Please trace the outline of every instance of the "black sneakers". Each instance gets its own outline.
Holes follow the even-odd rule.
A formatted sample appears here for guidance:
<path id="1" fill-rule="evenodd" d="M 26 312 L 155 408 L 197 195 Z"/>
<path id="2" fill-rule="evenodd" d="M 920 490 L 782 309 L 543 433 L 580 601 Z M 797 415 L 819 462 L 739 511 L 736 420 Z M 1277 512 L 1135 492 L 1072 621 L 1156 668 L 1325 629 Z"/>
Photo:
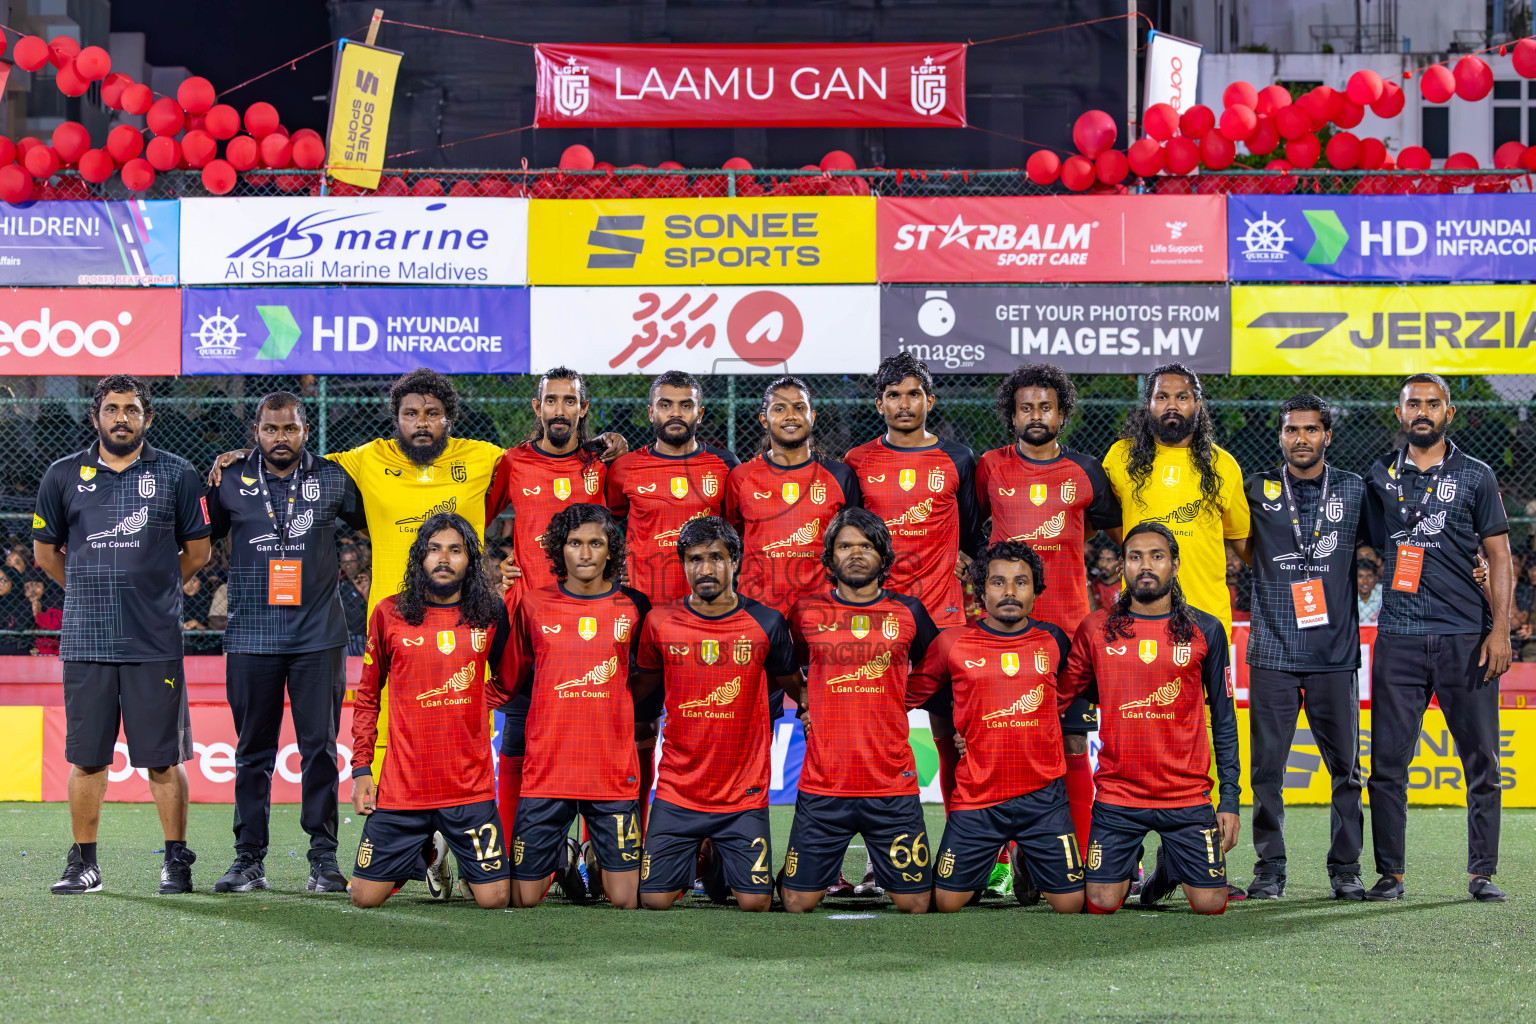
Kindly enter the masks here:
<path id="1" fill-rule="evenodd" d="M 1379 879 L 1364 895 L 1365 901 L 1378 902 L 1395 901 L 1403 898 L 1406 894 L 1406 889 L 1403 881 L 1389 874 L 1384 874 Z"/>
<path id="2" fill-rule="evenodd" d="M 56 894 L 82 894 L 97 893 L 102 890 L 102 876 L 98 865 L 94 863 L 86 864 L 81 854 L 79 844 L 73 844 L 70 849 L 67 859 L 67 865 L 59 881 L 51 885 L 51 891 Z"/>
<path id="3" fill-rule="evenodd" d="M 1282 898 L 1286 882 L 1286 877 L 1282 875 L 1268 874 L 1260 874 L 1255 876 L 1246 891 L 1247 898 L 1269 900 Z"/>
<path id="4" fill-rule="evenodd" d="M 1507 895 L 1487 876 L 1478 875 L 1472 878 L 1469 882 L 1468 890 L 1471 898 L 1479 902 L 1507 902 Z"/>
<path id="5" fill-rule="evenodd" d="M 311 869 L 305 886 L 307 891 L 322 893 L 345 893 L 348 889 L 348 880 L 340 871 L 335 855 L 329 852 L 316 855 L 311 862 Z"/>
<path id="6" fill-rule="evenodd" d="M 196 859 L 196 854 L 188 848 L 182 847 L 178 852 L 171 854 L 162 867 L 158 892 L 162 894 L 183 894 L 192 892 L 191 868 Z"/>
<path id="7" fill-rule="evenodd" d="M 701 844 L 701 858 L 706 861 L 701 877 L 707 899 L 716 904 L 725 904 L 731 896 L 731 891 L 725 877 L 723 859 L 713 840 L 705 839 Z"/>
<path id="8" fill-rule="evenodd" d="M 1366 891 L 1358 874 L 1341 874 L 1330 877 L 1330 882 L 1333 898 L 1337 900 L 1356 901 L 1366 900 Z"/>
<path id="9" fill-rule="evenodd" d="M 264 873 L 264 861 L 254 853 L 243 852 L 238 854 L 236 859 L 224 875 L 213 884 L 213 892 L 218 893 L 245 892 L 270 889 Z"/>
<path id="10" fill-rule="evenodd" d="M 1177 883 L 1171 880 L 1167 871 L 1161 845 L 1157 852 L 1154 871 L 1144 878 L 1138 897 L 1141 906 L 1151 906 L 1157 904 L 1177 887 Z"/>
<path id="11" fill-rule="evenodd" d="M 1022 849 L 1016 849 L 1011 860 L 1012 875 L 1011 887 L 1016 900 L 1021 906 L 1036 906 L 1042 898 L 1034 883 L 1032 874 L 1029 870 Z"/>
<path id="12" fill-rule="evenodd" d="M 555 882 L 565 899 L 573 903 L 587 903 L 589 898 L 580 848 L 574 839 L 567 836 L 563 843 L 557 863 Z"/>

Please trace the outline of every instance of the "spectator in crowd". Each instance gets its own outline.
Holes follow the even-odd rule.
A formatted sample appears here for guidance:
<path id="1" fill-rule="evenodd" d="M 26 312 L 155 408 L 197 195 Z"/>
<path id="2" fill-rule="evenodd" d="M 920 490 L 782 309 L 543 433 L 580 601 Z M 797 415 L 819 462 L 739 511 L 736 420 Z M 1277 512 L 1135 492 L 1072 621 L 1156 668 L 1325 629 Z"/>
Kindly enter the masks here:
<path id="1" fill-rule="evenodd" d="M 17 656 L 26 656 L 33 653 L 33 638 L 31 634 L 34 624 L 31 606 L 18 583 L 18 577 L 8 570 L 0 571 L 0 655 Z"/>
<path id="2" fill-rule="evenodd" d="M 347 622 L 348 638 L 347 654 L 351 656 L 361 656 L 364 652 L 367 640 L 368 598 L 370 583 L 370 573 L 359 546 L 351 542 L 338 545 L 340 581 L 339 592 Z"/>
<path id="3" fill-rule="evenodd" d="M 222 631 L 227 628 L 228 620 L 228 584 L 221 579 L 217 583 L 213 591 L 208 614 L 207 624 L 210 630 Z"/>
<path id="4" fill-rule="evenodd" d="M 1122 571 L 1119 548 L 1112 542 L 1105 542 L 1097 547 L 1094 564 L 1090 569 L 1090 599 L 1095 610 L 1112 606 L 1117 603 L 1121 590 L 1121 575 Z"/>
<path id="5" fill-rule="evenodd" d="M 1526 662 L 1536 661 L 1536 625 L 1533 621 L 1533 607 L 1536 603 L 1536 558 L 1526 557 L 1514 594 L 1515 611 L 1512 617 L 1513 633 L 1513 645 L 1518 651 L 1519 660 Z"/>
<path id="6" fill-rule="evenodd" d="M 1251 618 L 1251 585 L 1249 571 L 1237 554 L 1229 546 L 1226 550 L 1226 579 L 1234 622 L 1249 622 Z"/>
<path id="7" fill-rule="evenodd" d="M 29 572 L 33 566 L 31 555 L 22 544 L 17 543 L 11 546 L 5 557 L 5 565 L 19 576 L 23 576 Z"/>
<path id="8" fill-rule="evenodd" d="M 40 630 L 59 631 L 63 621 L 62 604 L 62 592 L 55 586 L 50 586 L 51 580 L 46 579 L 40 570 L 35 570 L 26 577 L 23 586 L 23 593 L 30 605 L 34 626 Z M 33 647 L 38 655 L 51 657 L 59 655 L 59 637 L 55 636 L 34 636 Z"/>
<path id="9" fill-rule="evenodd" d="M 1372 558 L 1358 557 L 1356 571 L 1357 603 L 1360 626 L 1376 626 L 1382 600 L 1379 564 Z"/>
<path id="10" fill-rule="evenodd" d="M 190 634 L 204 633 L 214 628 L 208 623 L 212 606 L 212 589 L 204 572 L 197 572 L 183 583 L 183 631 Z M 218 654 L 221 647 L 220 639 L 191 636 L 184 636 L 185 650 L 187 654 Z"/>

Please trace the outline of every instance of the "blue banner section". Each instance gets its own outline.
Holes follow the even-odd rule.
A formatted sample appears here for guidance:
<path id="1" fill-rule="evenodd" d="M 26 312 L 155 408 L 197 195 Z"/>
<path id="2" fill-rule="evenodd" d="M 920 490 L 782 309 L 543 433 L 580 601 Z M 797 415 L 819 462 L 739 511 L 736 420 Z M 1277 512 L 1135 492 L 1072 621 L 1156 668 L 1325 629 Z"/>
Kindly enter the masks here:
<path id="1" fill-rule="evenodd" d="M 527 288 L 293 287 L 289 288 L 190 288 L 183 291 L 182 352 L 183 374 L 382 374 L 426 367 L 448 374 L 529 373 L 529 292 Z"/>
<path id="2" fill-rule="evenodd" d="M 1233 281 L 1524 281 L 1536 279 L 1536 236 L 1531 231 L 1536 212 L 1536 194 L 1517 193 L 1395 196 L 1249 196 L 1233 194 L 1227 197 L 1229 275 Z"/>
<path id="3" fill-rule="evenodd" d="M 43 201 L 0 207 L 0 285 L 105 286 L 175 286 L 179 280 L 179 202 L 172 200 L 101 201 Z"/>

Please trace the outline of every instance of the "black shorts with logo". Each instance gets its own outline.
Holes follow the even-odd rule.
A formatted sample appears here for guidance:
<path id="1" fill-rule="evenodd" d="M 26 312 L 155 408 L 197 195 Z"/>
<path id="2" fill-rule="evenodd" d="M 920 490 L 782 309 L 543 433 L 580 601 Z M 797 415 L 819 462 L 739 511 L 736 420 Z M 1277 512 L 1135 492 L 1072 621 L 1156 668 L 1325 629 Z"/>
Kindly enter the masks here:
<path id="1" fill-rule="evenodd" d="M 1097 706 L 1080 697 L 1074 700 L 1062 717 L 1061 727 L 1064 734 L 1086 734 L 1098 730 L 1098 715 Z"/>
<path id="2" fill-rule="evenodd" d="M 181 659 L 168 661 L 137 663 L 63 662 L 63 685 L 66 720 L 65 759 L 71 764 L 88 768 L 112 765 L 120 720 L 134 767 L 163 768 L 191 760 L 194 754 L 183 663 Z"/>
<path id="3" fill-rule="evenodd" d="M 513 877 L 524 882 L 548 878 L 557 868 L 561 846 L 578 814 L 584 819 L 600 870 L 612 872 L 638 871 L 641 866 L 642 842 L 638 819 L 639 801 L 586 801 L 524 797 L 519 798 L 514 825 L 513 852 Z"/>
<path id="4" fill-rule="evenodd" d="M 1037 890 L 1054 894 L 1078 892 L 1084 888 L 1084 868 L 1077 844 L 1063 780 L 1057 779 L 1040 789 L 987 808 L 950 811 L 935 863 L 935 887 L 949 891 L 974 892 L 985 888 L 1003 842 L 1017 841 Z"/>
<path id="5" fill-rule="evenodd" d="M 1213 807 L 1209 803 L 1183 808 L 1134 808 L 1094 801 L 1087 864 L 1087 882 L 1114 883 L 1132 879 L 1145 837 L 1150 831 L 1159 833 L 1165 866 L 1172 880 L 1199 888 L 1224 888 L 1227 884 L 1221 835 Z"/>
<path id="6" fill-rule="evenodd" d="M 726 883 L 735 892 L 767 894 L 772 892 L 772 855 L 767 807 L 716 813 L 696 811 L 656 797 L 652 802 L 647 823 L 640 889 L 641 893 L 668 893 L 691 888 L 695 877 L 699 849 L 703 839 L 711 839 L 720 854 Z"/>
<path id="7" fill-rule="evenodd" d="M 354 875 L 365 880 L 394 882 L 424 878 L 434 832 L 441 832 L 454 854 L 462 877 L 472 884 L 484 884 L 509 879 L 510 865 L 497 807 L 492 800 L 446 808 L 421 810 L 394 810 L 379 808 L 366 818 L 356 860 Z"/>
<path id="8" fill-rule="evenodd" d="M 917 795 L 882 797 L 839 797 L 811 794 L 802 790 L 798 793 L 794 818 L 785 857 L 783 887 L 806 892 L 824 890 L 838 881 L 848 845 L 855 834 L 862 834 L 878 884 L 889 892 L 907 894 L 931 889 L 931 860 L 922 805 Z"/>

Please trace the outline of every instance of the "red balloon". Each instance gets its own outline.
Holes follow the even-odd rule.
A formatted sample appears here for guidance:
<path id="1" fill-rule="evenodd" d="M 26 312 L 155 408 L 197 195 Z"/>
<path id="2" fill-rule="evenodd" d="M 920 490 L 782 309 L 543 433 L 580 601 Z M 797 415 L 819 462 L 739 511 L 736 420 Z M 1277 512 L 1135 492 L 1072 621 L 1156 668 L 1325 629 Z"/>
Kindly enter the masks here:
<path id="1" fill-rule="evenodd" d="M 56 68 L 61 69 L 72 62 L 81 51 L 80 43 L 72 37 L 60 35 L 53 38 L 48 42 L 49 54 L 49 60 Z"/>
<path id="2" fill-rule="evenodd" d="M 259 145 L 255 139 L 247 135 L 240 135 L 228 141 L 225 148 L 225 159 L 235 170 L 240 172 L 249 171 L 257 165 L 259 158 Z"/>
<path id="3" fill-rule="evenodd" d="M 1165 160 L 1162 145 L 1154 138 L 1144 138 L 1132 144 L 1127 151 L 1127 160 L 1130 171 L 1143 178 L 1155 176 L 1162 170 Z"/>
<path id="4" fill-rule="evenodd" d="M 1379 74 L 1369 69 L 1362 69 L 1351 75 L 1348 81 L 1346 92 L 1351 101 L 1363 107 L 1373 105 L 1383 95 L 1384 83 Z"/>
<path id="5" fill-rule="evenodd" d="M 217 154 L 217 142 L 212 135 L 203 130 L 190 130 L 181 138 L 181 148 L 182 156 L 189 168 L 198 169 L 205 167 Z"/>
<path id="6" fill-rule="evenodd" d="M 657 166 L 657 170 L 684 170 L 683 165 L 677 161 L 670 160 L 661 162 Z M 812 171 L 824 169 L 819 165 L 803 165 L 802 170 Z M 826 156 L 829 156 L 843 151 L 834 151 Z"/>
<path id="7" fill-rule="evenodd" d="M 857 168 L 857 163 L 853 156 L 845 151 L 839 150 L 833 150 L 824 155 L 819 165 L 821 170 L 850 171 Z"/>
<path id="8" fill-rule="evenodd" d="M 1267 155 L 1274 151 L 1279 144 L 1280 138 L 1273 118 L 1261 118 L 1254 132 L 1246 141 L 1246 147 L 1251 154 L 1258 155 Z"/>
<path id="9" fill-rule="evenodd" d="M 154 184 L 156 174 L 154 169 L 145 159 L 134 159 L 123 165 L 120 174 L 123 185 L 131 191 L 136 192 L 142 192 L 147 190 Z"/>
<path id="10" fill-rule="evenodd" d="M 120 125 L 115 127 L 108 133 L 106 150 L 119 165 L 124 164 L 143 153 L 144 141 L 141 130 L 130 125 Z"/>
<path id="11" fill-rule="evenodd" d="M 1078 117 L 1073 128 L 1073 137 L 1074 143 L 1082 154 L 1092 160 L 1113 146 L 1117 136 L 1117 126 L 1113 118 L 1103 110 L 1089 110 Z"/>
<path id="12" fill-rule="evenodd" d="M 1046 186 L 1054 184 L 1060 175 L 1061 161 L 1055 153 L 1041 148 L 1031 155 L 1026 164 L 1026 173 L 1030 180 L 1037 185 Z"/>
<path id="13" fill-rule="evenodd" d="M 168 171 L 176 169 L 181 161 L 181 148 L 176 139 L 169 136 L 156 136 L 147 143 L 144 156 L 147 162 L 157 171 Z"/>
<path id="14" fill-rule="evenodd" d="M 153 93 L 147 85 L 140 83 L 134 83 L 124 89 L 121 97 L 122 109 L 130 114 L 139 115 L 145 115 L 150 110 L 154 100 Z"/>
<path id="15" fill-rule="evenodd" d="M 1072 155 L 1063 162 L 1061 170 L 1061 181 L 1070 190 L 1080 192 L 1090 187 L 1097 178 L 1095 164 L 1083 155 Z"/>
<path id="16" fill-rule="evenodd" d="M 1224 134 L 1217 132 L 1211 132 L 1202 137 L 1199 146 L 1201 160 L 1208 169 L 1215 171 L 1224 170 L 1231 166 L 1236 156 L 1236 145 Z"/>
<path id="17" fill-rule="evenodd" d="M 31 198 L 34 185 L 31 175 L 22 167 L 15 164 L 0 167 L 0 199 L 11 204 L 17 204 L 25 202 Z"/>
<path id="18" fill-rule="evenodd" d="M 259 150 L 262 166 L 273 169 L 282 169 L 288 167 L 291 161 L 292 149 L 291 144 L 286 136 L 272 132 L 259 141 Z"/>
<path id="19" fill-rule="evenodd" d="M 1225 107 L 1230 107 L 1240 105 L 1252 108 L 1257 106 L 1258 94 L 1254 86 L 1245 81 L 1237 81 L 1227 86 L 1223 93 L 1223 103 Z"/>
<path id="20" fill-rule="evenodd" d="M 106 77 L 102 82 L 100 93 L 104 105 L 110 109 L 117 110 L 122 109 L 122 96 L 125 89 L 134 82 L 129 76 L 114 72 Z"/>
<path id="21" fill-rule="evenodd" d="M 1187 175 L 1196 168 L 1200 161 L 1200 152 L 1197 143 L 1190 137 L 1182 135 L 1169 140 L 1165 145 L 1165 168 L 1173 175 Z"/>
<path id="22" fill-rule="evenodd" d="M 60 167 L 60 161 L 58 155 L 50 146 L 42 145 L 32 148 L 25 154 L 24 165 L 27 171 L 35 178 L 39 180 L 46 180 L 58 171 Z"/>
<path id="23" fill-rule="evenodd" d="M 1427 149 L 1419 146 L 1406 147 L 1397 155 L 1396 164 L 1398 168 L 1406 170 L 1428 170 L 1431 165 L 1431 158 Z"/>
<path id="24" fill-rule="evenodd" d="M 98 184 L 106 182 L 116 170 L 115 160 L 103 149 L 89 149 L 79 158 L 78 166 L 81 177 L 87 182 Z"/>
<path id="25" fill-rule="evenodd" d="M 1313 118 L 1303 106 L 1297 104 L 1283 107 L 1276 114 L 1274 120 L 1278 135 L 1287 140 L 1294 140 L 1311 132 L 1313 127 Z"/>
<path id="26" fill-rule="evenodd" d="M 72 97 L 78 97 L 85 94 L 91 83 L 76 70 L 75 65 L 71 62 L 58 69 L 56 73 L 55 83 L 61 94 Z"/>
<path id="27" fill-rule="evenodd" d="M 1361 140 L 1362 150 L 1358 166 L 1367 170 L 1376 170 L 1382 167 L 1387 157 L 1387 152 L 1385 146 L 1380 139 L 1372 137 Z"/>
<path id="28" fill-rule="evenodd" d="M 237 172 L 226 160 L 214 159 L 202 168 L 201 179 L 206 190 L 215 195 L 225 195 L 233 189 L 237 181 Z"/>
<path id="29" fill-rule="evenodd" d="M 1208 106 L 1198 104 L 1191 107 L 1180 116 L 1180 130 L 1181 134 L 1192 139 L 1198 139 L 1206 134 L 1214 128 L 1216 121 L 1215 115 Z"/>
<path id="30" fill-rule="evenodd" d="M 1245 141 L 1252 136 L 1258 125 L 1258 119 L 1252 107 L 1245 105 L 1231 105 L 1221 114 L 1219 130 L 1223 136 L 1234 143 Z"/>
<path id="31" fill-rule="evenodd" d="M 1536 78 L 1536 38 L 1523 38 L 1516 43 L 1511 55 L 1513 68 L 1522 78 Z"/>
<path id="32" fill-rule="evenodd" d="M 1319 90 L 1325 92 L 1327 99 L 1327 105 L 1326 112 L 1328 120 L 1337 123 L 1345 116 L 1346 106 L 1349 101 L 1347 96 L 1342 90 L 1336 90 L 1326 87 L 1319 87 Z"/>
<path id="33" fill-rule="evenodd" d="M 1164 142 L 1173 137 L 1179 126 L 1179 117 L 1177 111 L 1168 103 L 1158 103 L 1147 108 L 1143 114 L 1142 127 L 1149 137 L 1160 142 Z"/>
<path id="34" fill-rule="evenodd" d="M 47 42 L 38 36 L 28 35 L 18 40 L 13 51 L 15 65 L 28 72 L 35 72 L 49 63 L 50 53 Z M 30 195 L 30 180 L 27 187 Z"/>
<path id="35" fill-rule="evenodd" d="M 1522 154 L 1521 163 L 1522 169 L 1529 171 L 1536 171 L 1536 146 L 1531 146 Z"/>
<path id="36" fill-rule="evenodd" d="M 1119 150 L 1109 149 L 1099 154 L 1095 161 L 1096 174 L 1099 181 L 1106 185 L 1117 185 L 1125 179 L 1129 169 L 1126 155 Z"/>
<path id="37" fill-rule="evenodd" d="M 238 111 L 226 104 L 220 104 L 211 108 L 204 116 L 204 129 L 217 140 L 229 140 L 239 133 L 241 121 Z"/>
<path id="38" fill-rule="evenodd" d="M 1446 103 L 1456 91 L 1456 79 L 1450 70 L 1443 65 L 1436 64 L 1425 68 L 1420 77 L 1420 88 L 1422 96 L 1430 103 Z"/>
<path id="39" fill-rule="evenodd" d="M 111 71 L 111 58 L 106 50 L 97 46 L 83 48 L 75 59 L 75 67 L 77 72 L 88 81 L 99 81 L 105 78 Z"/>
<path id="40" fill-rule="evenodd" d="M 1364 118 L 1365 108 L 1346 98 L 1343 101 L 1343 113 L 1337 118 L 1333 122 L 1340 128 L 1348 130 L 1358 126 Z"/>
<path id="41" fill-rule="evenodd" d="M 1329 113 L 1332 91 L 1324 87 L 1318 87 L 1301 96 L 1294 105 L 1309 115 L 1311 122 L 1309 131 L 1321 130 L 1330 120 Z"/>
<path id="42" fill-rule="evenodd" d="M 66 121 L 55 128 L 52 134 L 53 147 L 64 164 L 71 165 L 77 163 L 86 150 L 90 148 L 90 132 L 82 125 L 76 122 Z"/>
<path id="43" fill-rule="evenodd" d="M 39 138 L 28 136 L 23 138 L 16 143 L 16 159 L 18 163 L 24 161 L 25 155 L 33 149 L 44 144 Z"/>
<path id="44" fill-rule="evenodd" d="M 722 164 L 723 169 L 738 170 L 753 170 L 752 164 L 744 158 L 738 157 L 732 157 Z"/>
<path id="45" fill-rule="evenodd" d="M 184 125 L 184 112 L 181 107 L 174 99 L 164 97 L 154 102 L 147 114 L 146 123 L 150 131 L 157 136 L 173 136 L 180 133 Z"/>
<path id="46" fill-rule="evenodd" d="M 257 102 L 250 105 L 245 111 L 244 124 L 247 132 L 256 139 L 261 139 L 276 130 L 281 122 L 277 111 L 270 103 Z"/>
<path id="47" fill-rule="evenodd" d="M 317 137 L 306 136 L 301 138 L 296 138 L 292 143 L 292 159 L 295 166 L 302 169 L 311 170 L 317 169 L 324 163 L 326 155 L 324 143 Z"/>
<path id="48" fill-rule="evenodd" d="M 1445 161 L 1444 170 L 1470 170 L 1480 168 L 1477 159 L 1469 153 L 1459 152 L 1450 155 Z"/>
<path id="49" fill-rule="evenodd" d="M 558 166 L 563 170 L 592 170 L 595 165 L 594 157 L 589 147 L 578 144 L 567 147 L 562 153 Z"/>
<path id="50" fill-rule="evenodd" d="M 8 137 L 0 136 L 0 167 L 15 162 L 17 154 L 17 148 L 15 143 Z"/>
<path id="51" fill-rule="evenodd" d="M 405 196 L 411 193 L 402 176 L 398 175 L 393 175 L 381 179 L 380 187 L 373 193 L 378 196 Z M 540 180 L 547 181 L 547 177 Z"/>
<path id="52" fill-rule="evenodd" d="M 1474 102 L 1483 99 L 1491 92 L 1494 80 L 1492 70 L 1486 62 L 1475 56 L 1468 55 L 1458 60 L 1453 73 L 1456 94 L 1465 100 Z"/>
<path id="53" fill-rule="evenodd" d="M 1388 118 L 1394 117 L 1402 112 L 1405 104 L 1405 95 L 1402 89 L 1395 82 L 1385 81 L 1383 85 L 1383 91 L 1379 100 L 1370 106 L 1372 111 L 1377 117 Z"/>
<path id="54" fill-rule="evenodd" d="M 410 195 L 423 197 L 440 196 L 444 194 L 444 190 L 440 181 L 435 178 L 424 178 L 417 181 L 410 191 Z"/>
<path id="55" fill-rule="evenodd" d="M 1285 148 L 1285 159 L 1298 169 L 1309 169 L 1315 166 L 1321 154 L 1321 147 L 1316 135 L 1309 133 L 1297 139 L 1289 141 Z"/>
<path id="56" fill-rule="evenodd" d="M 216 98 L 213 86 L 206 78 L 194 76 L 186 79 L 178 86 L 176 100 L 189 114 L 203 114 L 213 107 Z"/>
<path id="57" fill-rule="evenodd" d="M 1352 170 L 1358 165 L 1362 154 L 1362 146 L 1360 140 L 1350 132 L 1342 131 L 1334 134 L 1329 140 L 1326 149 L 1326 153 L 1329 165 L 1338 170 Z"/>
<path id="58" fill-rule="evenodd" d="M 1292 104 L 1292 98 L 1288 89 L 1279 85 L 1269 85 L 1259 91 L 1255 111 L 1261 116 L 1272 116 L 1281 109 Z"/>
<path id="59" fill-rule="evenodd" d="M 291 142 L 295 144 L 302 138 L 312 138 L 323 143 L 323 138 L 315 130 L 307 128 L 302 128 L 292 133 L 289 137 Z"/>
<path id="60" fill-rule="evenodd" d="M 1527 147 L 1517 141 L 1510 141 L 1500 146 L 1494 153 L 1493 166 L 1497 169 L 1514 169 L 1520 166 L 1521 160 Z"/>

